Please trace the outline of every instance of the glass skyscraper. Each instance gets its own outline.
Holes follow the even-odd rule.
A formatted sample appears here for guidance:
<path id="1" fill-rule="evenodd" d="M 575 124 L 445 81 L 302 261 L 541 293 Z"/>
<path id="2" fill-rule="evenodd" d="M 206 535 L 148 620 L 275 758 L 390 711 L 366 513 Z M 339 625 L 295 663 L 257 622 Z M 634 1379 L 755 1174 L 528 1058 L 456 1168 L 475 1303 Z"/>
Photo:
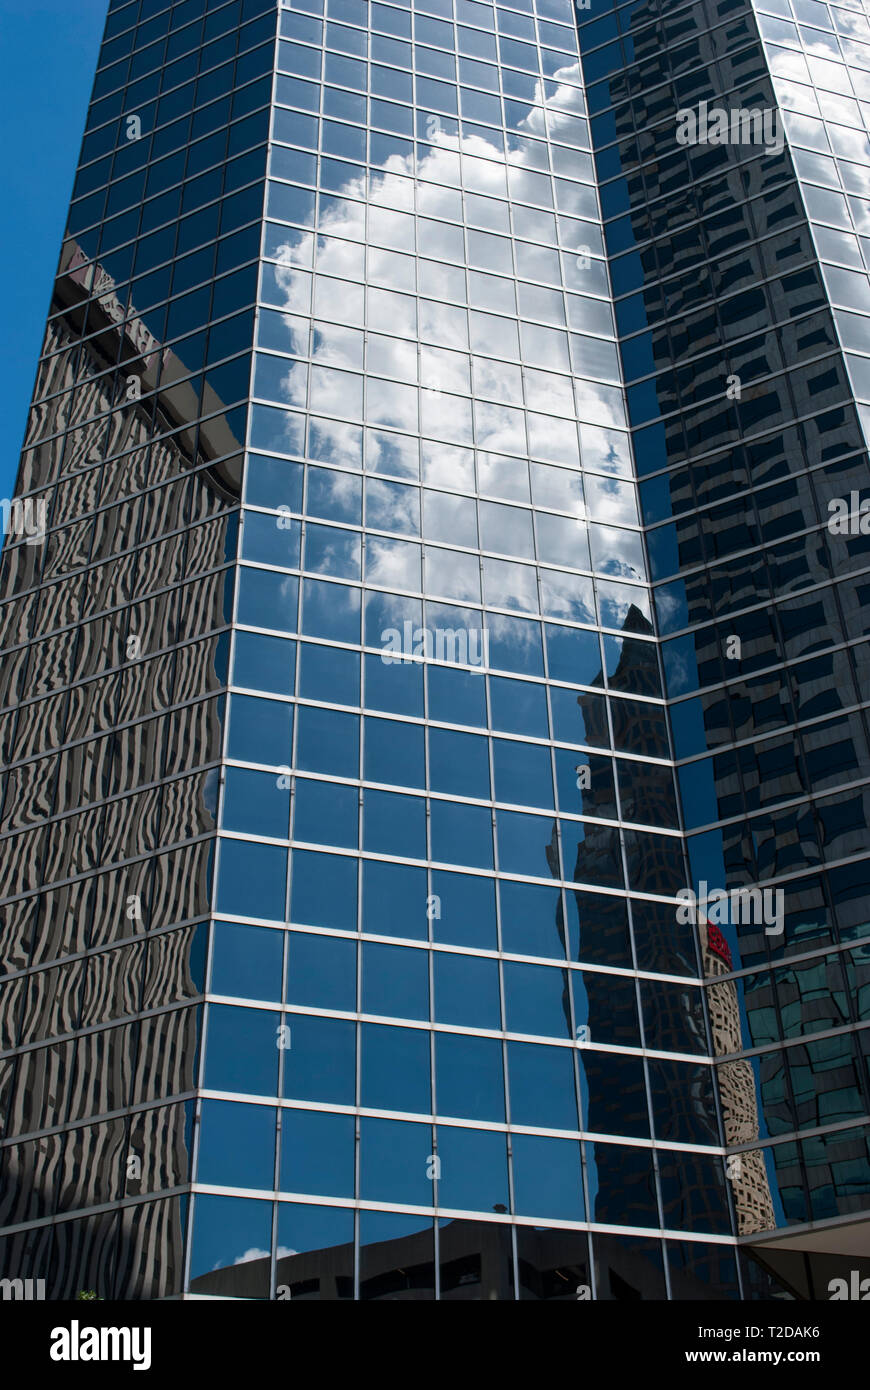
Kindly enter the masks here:
<path id="1" fill-rule="evenodd" d="M 0 1279 L 45 1279 L 49 1297 L 548 1300 L 827 1299 L 831 1279 L 870 1276 L 870 947 L 867 717 L 870 373 L 870 21 L 862 3 L 560 0 L 112 0 L 0 565 Z"/>

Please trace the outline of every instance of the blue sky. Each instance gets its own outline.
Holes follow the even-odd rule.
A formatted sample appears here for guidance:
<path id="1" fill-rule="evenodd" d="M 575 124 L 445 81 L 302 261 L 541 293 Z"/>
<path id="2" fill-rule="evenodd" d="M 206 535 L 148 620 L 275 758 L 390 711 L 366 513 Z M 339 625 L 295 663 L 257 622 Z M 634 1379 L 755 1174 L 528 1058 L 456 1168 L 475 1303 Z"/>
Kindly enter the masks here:
<path id="1" fill-rule="evenodd" d="M 1 0 L 3 14 L 0 23 L 0 165 L 0 249 L 5 276 L 0 311 L 0 497 L 11 496 L 59 250 L 107 8 L 107 0 Z"/>

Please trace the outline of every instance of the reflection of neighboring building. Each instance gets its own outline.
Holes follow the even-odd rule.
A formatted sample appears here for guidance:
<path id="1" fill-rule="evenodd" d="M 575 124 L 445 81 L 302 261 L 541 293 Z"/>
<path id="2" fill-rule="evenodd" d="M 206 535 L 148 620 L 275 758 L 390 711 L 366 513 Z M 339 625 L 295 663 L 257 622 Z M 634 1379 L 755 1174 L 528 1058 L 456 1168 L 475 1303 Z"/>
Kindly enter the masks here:
<path id="1" fill-rule="evenodd" d="M 571 877 L 576 883 L 594 886 L 601 884 L 622 885 L 622 869 L 619 853 L 619 838 L 614 825 L 585 822 Z M 641 820 L 651 827 L 670 824 L 673 814 L 673 779 L 671 770 L 652 763 L 635 763 L 632 768 L 638 775 L 632 784 L 632 807 L 621 809 L 625 820 Z M 609 678 L 609 688 L 649 695 L 660 694 L 657 654 L 654 642 L 624 641 L 619 661 Z M 612 754 L 606 702 L 597 694 L 582 691 L 576 699 L 583 718 L 590 754 L 578 754 L 578 764 L 585 758 Z M 661 845 L 642 834 L 638 872 L 646 892 L 670 892 L 670 860 L 662 856 Z M 581 789 L 580 814 L 615 820 L 616 811 L 610 779 L 589 778 L 589 786 Z M 623 629 L 628 638 L 635 633 L 650 637 L 654 629 L 635 605 L 630 606 Z M 554 844 L 546 852 L 552 873 L 559 878 L 558 860 Z M 640 744 L 649 733 L 641 722 L 636 733 Z M 604 688 L 604 676 L 601 672 L 591 684 Z M 657 881 L 668 885 L 656 889 Z M 653 704 L 651 711 L 661 708 Z"/>
<path id="2" fill-rule="evenodd" d="M 752 1065 L 744 1059 L 717 1065 L 726 1146 L 748 1143 L 760 1137 Z M 749 1234 L 776 1225 L 763 1155 L 758 1151 L 733 1156 L 729 1165 L 740 1234 Z M 672 770 L 649 763 L 634 764 L 634 801 L 639 810 L 633 814 L 622 811 L 628 820 L 637 818 L 642 807 L 643 820 L 653 826 L 667 825 L 672 812 Z M 730 981 L 706 989 L 714 1056 L 730 1055 L 743 1049 L 736 986 Z M 657 656 L 654 646 L 627 642 L 611 680 L 618 688 L 656 690 Z M 640 836 L 640 855 L 643 866 L 645 891 L 667 893 L 671 887 L 666 875 L 672 863 L 662 861 L 660 847 L 646 836 Z M 705 979 L 730 970 L 727 943 L 710 923 L 700 935 L 702 971 Z M 600 702 L 579 696 L 578 702 L 582 705 L 593 745 L 607 747 L 609 742 L 605 713 Z M 630 631 L 652 633 L 652 627 L 633 609 L 625 626 Z M 583 853 L 590 836 L 578 850 L 576 879 L 587 877 Z M 594 994 L 590 998 L 590 1027 L 594 1038 Z M 681 1031 L 675 1018 L 673 1036 L 679 1036 Z M 623 669 L 623 663 L 630 663 L 631 671 Z M 644 664 L 650 669 L 645 679 Z"/>
<path id="3" fill-rule="evenodd" d="M 439 1297 L 446 1301 L 509 1301 L 513 1299 L 515 1264 L 509 1224 L 457 1219 L 439 1225 Z M 584 1302 L 593 1294 L 586 1232 L 520 1225 L 516 1227 L 519 1300 Z M 432 1227 L 405 1236 L 362 1245 L 359 1296 L 362 1301 L 431 1301 L 435 1296 L 435 1269 Z M 594 1237 L 595 1297 L 598 1301 L 658 1300 L 666 1296 L 660 1245 L 658 1241 L 596 1232 Z M 353 1242 L 322 1249 L 279 1255 L 275 1263 L 273 1296 L 286 1301 L 330 1301 L 354 1298 Z M 260 1299 L 270 1296 L 271 1261 L 264 1257 L 219 1268 L 192 1281 L 191 1293 L 215 1298 Z M 670 1274 L 673 1298 L 710 1299 L 718 1292 L 689 1273 L 673 1267 Z"/>
<path id="4" fill-rule="evenodd" d="M 657 828 L 674 824 L 675 799 L 672 767 L 645 757 L 660 739 L 659 704 L 649 704 L 649 715 L 634 718 L 630 747 L 616 750 L 644 755 L 631 763 L 631 786 L 625 787 L 616 775 L 623 819 Z M 606 921 L 607 900 L 600 896 L 594 916 L 584 911 L 583 886 L 622 879 L 619 839 L 614 826 L 586 822 L 573 869 L 578 919 L 585 924 L 580 950 L 580 960 L 598 931 L 618 933 L 618 924 Z M 608 678 L 609 689 L 654 696 L 660 693 L 657 650 L 653 643 L 630 639 L 623 643 L 618 662 Z M 653 830 L 637 833 L 633 867 L 643 892 L 663 894 L 673 893 L 674 858 Z M 700 1054 L 708 1052 L 702 1014 L 696 991 L 668 991 L 664 1016 L 656 1018 L 660 1038 L 681 1039 L 688 1033 L 697 1041 Z M 591 1045 L 607 1034 L 613 1004 L 608 996 L 608 975 L 585 971 L 583 978 L 588 1000 L 588 1014 L 580 1022 L 588 1026 Z M 597 693 L 579 692 L 576 701 L 582 712 L 586 744 L 607 757 L 612 749 L 607 703 Z M 722 1211 L 722 1192 L 706 1188 L 693 1191 L 694 1208 L 709 1212 L 710 1230 L 717 1230 Z M 602 800 L 611 796 L 592 775 L 589 788 L 581 791 L 583 814 L 602 816 Z M 698 1096 L 705 1088 L 690 1085 L 672 1097 L 673 1105 L 684 1113 L 687 1124 L 698 1114 Z M 636 606 L 630 607 L 624 626 L 625 635 L 652 636 L 652 626 Z M 675 911 L 668 909 L 667 920 L 673 928 L 673 955 L 678 958 L 685 943 L 677 938 Z M 704 1119 L 712 1145 L 720 1142 L 711 1108 Z M 555 837 L 547 851 L 552 873 L 558 875 L 558 858 Z M 606 682 L 601 671 L 591 685 L 603 688 Z M 709 1068 L 699 1060 L 699 1079 Z M 560 916 L 557 925 L 564 943 L 564 927 Z M 578 754 L 578 762 L 596 754 Z M 603 813 L 615 816 L 615 806 Z M 586 1161 L 594 1163 L 590 1147 Z M 633 710 L 645 708 L 635 700 Z M 674 837 L 678 854 L 680 842 Z M 613 907 L 622 909 L 618 899 Z"/>
<path id="5" fill-rule="evenodd" d="M 600 884 L 622 884 L 622 870 L 619 855 L 619 840 L 615 825 L 586 821 L 582 825 L 582 839 L 578 845 L 573 868 L 568 862 L 567 849 L 563 846 L 564 870 L 579 886 L 575 893 L 578 922 L 586 922 L 583 892 Z M 579 767 L 590 757 L 611 754 L 611 741 L 606 704 L 600 695 L 581 691 L 576 698 L 584 723 L 584 740 L 595 752 L 576 754 Z M 588 816 L 604 816 L 611 820 L 616 816 L 610 779 L 598 779 L 590 774 L 587 787 L 578 785 L 580 805 L 570 808 Z M 610 930 L 618 935 L 624 910 L 621 900 L 614 901 L 615 922 L 607 923 L 603 918 L 608 900 L 598 894 L 596 919 L 583 934 L 580 950 L 580 959 L 588 948 L 588 938 Z M 555 879 L 561 878 L 558 826 L 554 819 L 551 838 L 545 849 L 549 869 Z M 561 899 L 556 910 L 556 929 L 563 949 L 570 959 L 571 953 Z M 638 608 L 631 606 L 625 624 L 626 631 L 651 630 Z M 569 989 L 567 979 L 562 998 L 568 1033 L 572 1035 Z M 594 989 L 600 977 L 589 974 L 584 981 L 587 989 Z M 591 684 L 604 688 L 603 671 Z M 619 661 L 638 660 L 638 656 L 626 657 L 624 648 Z M 590 999 L 590 1017 L 583 1024 L 592 1025 L 593 1003 Z M 597 1037 L 595 1028 L 591 1027 L 591 1038 Z"/>
<path id="6" fill-rule="evenodd" d="M 0 1228 L 40 1219 L 44 1223 L 0 1239 L 0 1270 L 28 1269 L 48 1281 L 48 1297 L 69 1297 L 83 1286 L 138 1299 L 177 1292 L 182 1274 L 183 1208 L 177 1193 L 189 1182 L 188 1104 L 196 1081 L 204 928 L 215 827 L 216 763 L 221 751 L 220 691 L 226 572 L 241 470 L 240 442 L 223 412 L 198 426 L 198 414 L 223 409 L 210 387 L 195 390 L 176 354 L 161 347 L 140 318 L 125 315 L 112 279 L 70 239 L 64 246 L 25 442 L 17 490 L 37 489 L 52 502 L 46 546 L 6 545 L 0 567 L 0 682 L 6 790 L 0 821 L 4 954 L 12 974 L 0 996 L 0 1038 L 14 1051 L 3 1077 L 7 1135 L 41 1135 L 0 1148 Z M 111 1212 L 60 1219 L 111 1203 Z"/>
<path id="7" fill-rule="evenodd" d="M 775 1227 L 776 1220 L 763 1151 L 757 1149 L 732 1155 L 728 1159 L 728 1174 L 732 1189 L 740 1235 L 748 1235 Z M 751 1063 L 745 1057 L 717 1064 L 717 1068 L 726 1144 L 728 1148 L 753 1142 L 760 1138 L 754 1076 Z M 733 979 L 709 985 L 706 990 L 713 1040 L 714 1054 L 718 1057 L 732 1056 L 744 1049 L 737 988 Z M 710 981 L 731 972 L 732 962 L 728 945 L 718 927 L 704 920 L 698 923 L 704 978 Z"/>
<path id="8" fill-rule="evenodd" d="M 449 1300 L 512 1300 L 513 1286 L 511 1227 L 509 1223 L 461 1221 L 446 1222 L 439 1230 L 441 1299 Z M 435 1293 L 432 1226 L 419 1232 L 361 1246 L 360 1297 L 362 1301 L 396 1301 L 431 1300 Z M 299 1301 L 353 1298 L 354 1248 L 351 1242 L 340 1246 L 280 1256 L 276 1261 L 275 1286 L 281 1297 Z M 204 1275 L 192 1281 L 191 1292 L 230 1297 L 262 1297 L 269 1284 L 269 1259 L 242 1263 Z M 578 1233 L 569 1232 L 565 1234 L 576 1242 Z M 585 1249 L 585 1234 L 578 1237 Z"/>

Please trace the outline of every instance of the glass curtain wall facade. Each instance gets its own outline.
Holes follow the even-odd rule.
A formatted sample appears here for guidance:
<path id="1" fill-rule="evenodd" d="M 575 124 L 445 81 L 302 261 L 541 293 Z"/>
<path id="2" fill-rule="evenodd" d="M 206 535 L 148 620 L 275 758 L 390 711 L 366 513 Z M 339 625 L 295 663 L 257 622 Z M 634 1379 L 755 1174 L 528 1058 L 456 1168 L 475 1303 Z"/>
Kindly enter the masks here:
<path id="1" fill-rule="evenodd" d="M 111 5 L 0 571 L 3 979 L 0 984 L 0 1276 L 46 1279 L 50 1296 L 348 1299 L 653 1299 L 817 1296 L 792 1228 L 820 1221 L 852 1243 L 868 1198 L 866 1032 L 858 1027 L 869 965 L 865 883 L 862 538 L 831 533 L 827 505 L 867 479 L 859 406 L 862 345 L 835 275 L 862 264 L 861 209 L 843 168 L 864 114 L 857 85 L 848 120 L 791 69 L 783 92 L 751 8 L 640 4 L 575 11 L 569 1 L 377 0 L 131 0 Z M 788 106 L 791 150 L 677 145 L 677 109 L 738 99 L 743 106 Z M 783 931 L 685 906 L 701 885 L 784 890 Z M 806 45 L 803 14 L 764 40 Z M 830 139 L 824 178 L 798 155 Z"/>
<path id="2" fill-rule="evenodd" d="M 693 883 L 729 890 L 762 886 L 783 895 L 777 923 L 726 919 L 726 950 L 705 965 L 715 1035 L 721 1094 L 755 1095 L 754 1116 L 724 1117 L 732 1167 L 762 1158 L 773 1205 L 738 1207 L 738 1234 L 802 1296 L 825 1297 L 840 1254 L 867 1270 L 868 1151 L 867 902 L 866 542 L 858 517 L 867 482 L 863 377 L 869 340 L 859 313 L 869 286 L 861 258 L 866 172 L 859 162 L 864 148 L 870 29 L 863 7 L 799 0 L 771 5 L 627 5 L 582 17 L 579 30 L 625 380 Z M 768 112 L 767 139 L 675 141 L 675 113 L 706 113 L 744 111 Z M 820 1236 L 783 1240 L 763 1231 L 812 1222 L 825 1228 Z M 856 516 L 844 529 L 834 518 L 842 509 Z"/>
<path id="3" fill-rule="evenodd" d="M 685 884 L 683 851 L 573 17 L 569 6 L 369 6 L 356 2 L 281 10 L 223 795 L 215 929 L 190 1270 L 190 1291 L 317 1297 L 326 1250 L 335 1298 L 610 1297 L 623 1283 L 663 1297 L 672 1283 L 736 1287 L 736 1264 L 693 928 L 679 937 L 666 896 Z M 282 1201 L 229 1195 L 232 1189 L 276 1187 Z M 243 1003 L 237 984 L 241 961 L 258 961 Z M 667 1261 L 657 1228 L 677 1231 Z"/>
<path id="4" fill-rule="evenodd" d="M 0 1024 L 0 1267 L 3 1277 L 44 1279 L 47 1297 L 159 1298 L 182 1289 L 195 1091 L 198 1073 L 239 506 L 256 301 L 276 23 L 270 0 L 164 6 L 149 2 L 110 6 L 27 430 L 12 518 L 0 568 L 3 793 Z"/>

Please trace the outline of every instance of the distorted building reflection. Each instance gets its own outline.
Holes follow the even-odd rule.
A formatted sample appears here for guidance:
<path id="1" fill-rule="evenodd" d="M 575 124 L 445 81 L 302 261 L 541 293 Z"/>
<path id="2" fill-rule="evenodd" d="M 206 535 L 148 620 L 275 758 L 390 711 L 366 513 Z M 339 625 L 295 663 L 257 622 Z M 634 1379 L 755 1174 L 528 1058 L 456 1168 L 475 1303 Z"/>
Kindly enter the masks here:
<path id="1" fill-rule="evenodd" d="M 54 497 L 45 549 L 7 544 L 0 572 L 5 657 L 0 667 L 6 772 L 0 852 L 6 901 L 2 908 L 7 967 L 19 971 L 0 993 L 0 1036 L 12 1051 L 4 1065 L 7 1135 L 45 1134 L 0 1148 L 0 1225 L 25 1228 L 0 1240 L 3 1268 L 37 1268 L 52 1297 L 69 1297 L 82 1287 L 146 1299 L 178 1292 L 183 1265 L 184 1203 L 174 1195 L 190 1182 L 190 1101 L 197 1080 L 198 1008 L 203 989 L 210 873 L 222 728 L 220 688 L 226 680 L 227 561 L 232 559 L 241 470 L 240 417 L 224 414 L 220 399 L 120 301 L 112 277 L 71 238 L 64 243 L 18 484 Z M 65 1212 L 113 1203 L 112 1213 L 64 1222 Z M 35 1217 L 56 1224 L 28 1228 Z"/>

